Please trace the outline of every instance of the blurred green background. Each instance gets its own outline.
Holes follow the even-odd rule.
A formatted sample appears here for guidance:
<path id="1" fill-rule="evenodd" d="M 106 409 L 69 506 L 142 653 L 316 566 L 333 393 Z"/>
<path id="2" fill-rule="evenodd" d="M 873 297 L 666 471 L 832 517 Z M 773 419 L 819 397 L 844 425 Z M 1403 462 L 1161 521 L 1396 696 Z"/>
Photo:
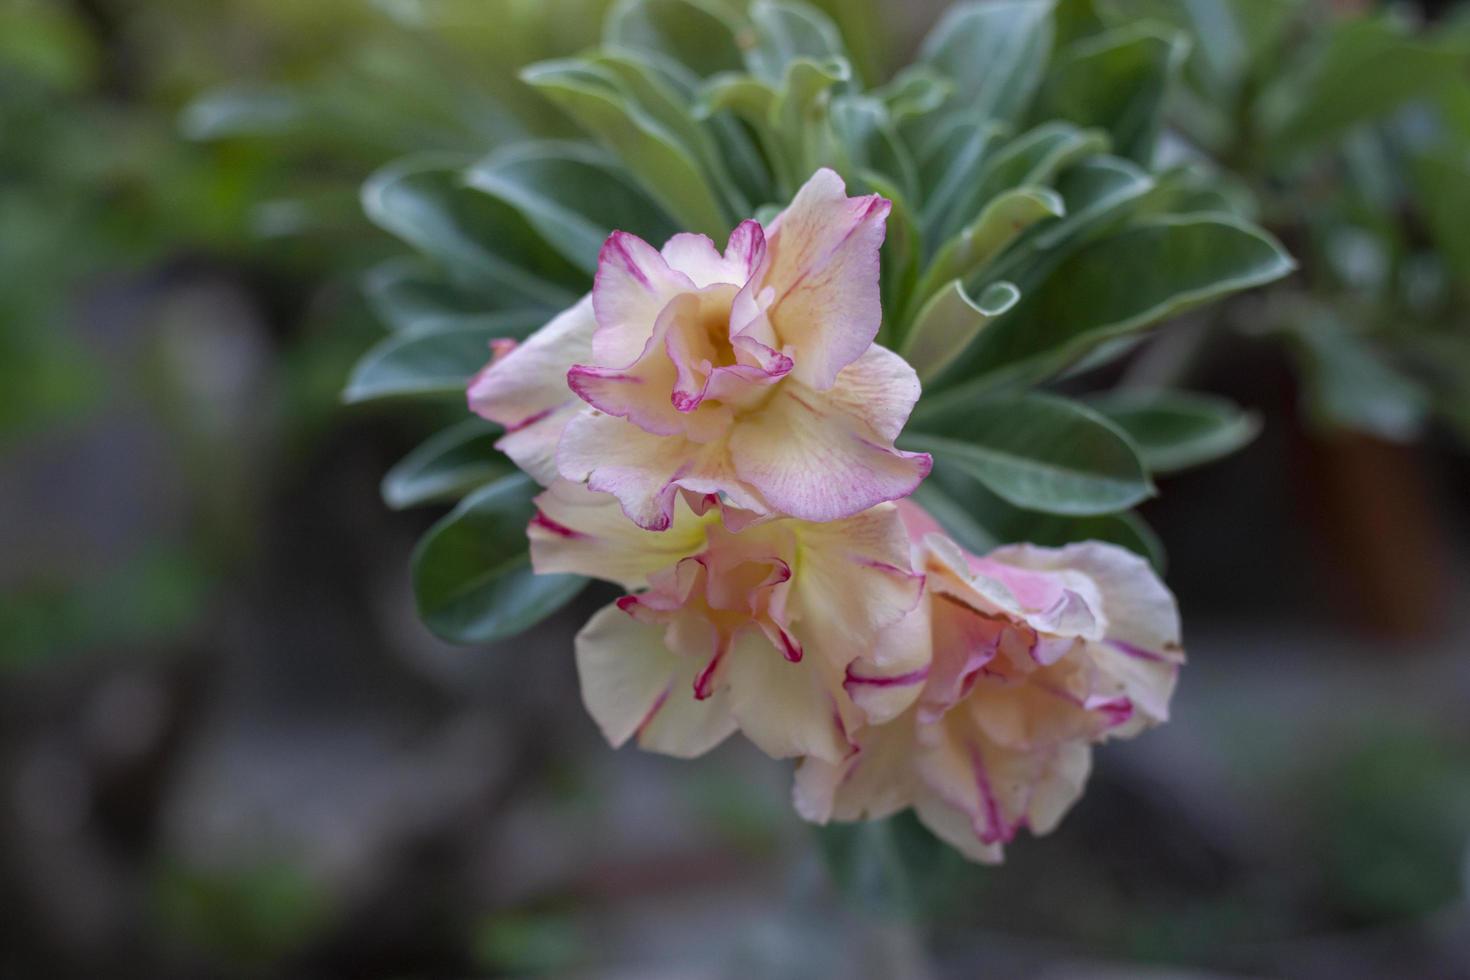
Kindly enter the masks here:
<path id="1" fill-rule="evenodd" d="M 357 188 L 372 171 L 407 152 L 481 153 L 512 138 L 571 133 L 568 121 L 515 78 L 518 67 L 594 44 L 605 4 L 584 0 L 0 0 L 0 908 L 0 975 L 21 977 L 856 976 L 889 977 L 1470 977 L 1470 464 L 1470 16 L 1449 4 L 1239 2 L 1275 41 L 1243 66 L 1241 38 L 1200 31 L 1169 118 L 1177 137 L 1222 159 L 1302 266 L 1297 276 L 1193 321 L 1137 352 L 1124 370 L 1232 397 L 1262 417 L 1262 436 L 1225 464 L 1171 479 L 1143 510 L 1167 546 L 1191 656 L 1172 724 L 1132 744 L 1103 749 L 1091 791 L 1051 839 L 1018 842 L 1000 869 L 958 867 L 906 822 L 818 838 L 789 812 L 787 768 L 735 743 L 694 764 L 607 750 L 577 700 L 570 636 L 603 596 L 590 594 L 522 639 L 480 650 L 440 644 L 417 622 L 408 580 L 408 551 L 436 513 L 388 511 L 377 496 L 383 472 L 451 414 L 432 408 L 340 405 L 352 361 L 383 333 L 361 286 L 367 269 L 402 250 L 361 215 Z M 875 83 L 903 64 L 947 4 L 827 1 L 862 72 Z M 1168 20 L 1210 5 L 1182 0 L 1063 2 L 1064 8 Z"/>

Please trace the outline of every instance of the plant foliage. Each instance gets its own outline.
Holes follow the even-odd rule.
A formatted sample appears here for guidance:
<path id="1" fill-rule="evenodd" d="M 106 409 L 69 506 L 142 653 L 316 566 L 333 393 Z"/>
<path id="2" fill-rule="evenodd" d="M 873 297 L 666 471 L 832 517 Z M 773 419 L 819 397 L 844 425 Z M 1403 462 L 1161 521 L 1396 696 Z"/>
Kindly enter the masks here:
<path id="1" fill-rule="evenodd" d="M 894 201 L 883 252 L 883 342 L 912 358 L 926 386 L 906 435 L 908 445 L 933 451 L 942 478 L 929 481 L 924 499 L 962 537 L 1117 540 L 1157 559 L 1157 545 L 1130 509 L 1153 493 L 1151 474 L 1203 463 L 1244 444 L 1254 425 L 1230 405 L 1174 392 L 1132 392 L 1126 403 L 1088 405 L 1058 393 L 1034 391 L 1069 372 L 1106 364 L 1176 314 L 1285 276 L 1293 267 L 1284 249 L 1192 166 L 1169 166 L 1160 150 L 1164 108 L 1189 62 L 1187 33 L 1165 19 L 1080 30 L 1073 4 L 1026 0 L 956 5 L 935 25 L 916 62 L 876 87 L 859 78 L 837 25 L 813 6 L 764 0 L 743 8 L 713 0 L 625 0 L 610 11 L 600 47 L 527 67 L 521 78 L 581 128 L 583 140 L 519 141 L 498 146 L 483 160 L 420 158 L 394 163 L 369 181 L 363 196 L 370 217 L 419 253 L 411 267 L 399 259 L 370 277 L 394 333 L 362 359 L 347 397 L 456 397 L 487 358 L 486 340 L 533 330 L 590 287 L 597 246 L 616 227 L 657 242 L 681 228 L 722 240 L 741 218 L 774 214 L 817 167 L 834 167 L 856 193 L 877 192 Z M 497 466 L 468 464 L 463 452 L 481 433 L 457 427 L 406 461 L 384 487 L 395 506 L 444 497 L 491 479 L 432 530 L 415 559 L 419 601 L 432 628 L 453 640 L 482 641 L 508 637 L 575 593 L 571 583 L 549 584 L 524 606 L 524 522 L 508 519 L 521 499 Z M 459 567 L 472 545 L 480 572 Z"/>

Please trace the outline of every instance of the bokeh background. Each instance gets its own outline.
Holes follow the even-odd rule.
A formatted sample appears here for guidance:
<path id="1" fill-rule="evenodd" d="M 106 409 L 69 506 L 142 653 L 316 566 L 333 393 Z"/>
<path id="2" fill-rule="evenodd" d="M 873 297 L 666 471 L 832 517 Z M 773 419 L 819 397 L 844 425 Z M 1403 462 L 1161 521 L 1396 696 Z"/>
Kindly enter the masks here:
<path id="1" fill-rule="evenodd" d="M 566 132 L 567 123 L 515 80 L 518 66 L 593 44 L 603 3 L 574 0 L 0 0 L 0 975 L 19 977 L 750 977 L 1470 977 L 1470 391 L 1449 385 L 1431 411 L 1355 360 L 1334 388 L 1302 339 L 1193 323 L 1128 366 L 1145 377 L 1187 362 L 1190 386 L 1227 395 L 1260 414 L 1261 436 L 1227 462 L 1167 480 L 1144 512 L 1166 545 L 1191 657 L 1169 727 L 1100 751 L 1091 790 L 1050 839 L 1019 841 L 995 870 L 956 866 L 909 825 L 817 837 L 788 807 L 789 769 L 734 741 L 695 764 L 609 750 L 580 706 L 570 652 L 574 629 L 607 598 L 594 590 L 523 638 L 486 649 L 448 647 L 418 624 L 409 585 L 408 552 L 437 511 L 390 512 L 377 494 L 383 472 L 445 418 L 429 410 L 340 404 L 350 364 L 382 331 L 360 289 L 364 270 L 401 249 L 361 217 L 357 187 L 372 170 L 408 151 L 482 152 L 509 137 Z M 863 73 L 879 80 L 904 61 L 945 4 L 829 1 Z M 1356 213 L 1359 188 L 1353 171 L 1306 197 L 1268 172 L 1258 187 L 1283 199 L 1266 221 L 1300 257 L 1322 244 L 1306 210 Z M 1314 292 L 1369 318 L 1375 272 L 1360 220 L 1323 249 L 1341 268 L 1303 267 Z M 1415 256 L 1454 250 L 1420 226 L 1453 218 L 1470 182 L 1465 160 L 1396 243 Z M 1389 329 L 1371 350 L 1464 359 L 1470 306 L 1443 301 L 1431 317 L 1446 342 L 1423 349 Z M 1430 30 L 1466 32 L 1451 4 L 1399 8 Z M 1371 14 L 1366 3 L 1324 6 L 1326 20 Z M 1233 308 L 1241 322 L 1265 315 L 1253 299 Z"/>

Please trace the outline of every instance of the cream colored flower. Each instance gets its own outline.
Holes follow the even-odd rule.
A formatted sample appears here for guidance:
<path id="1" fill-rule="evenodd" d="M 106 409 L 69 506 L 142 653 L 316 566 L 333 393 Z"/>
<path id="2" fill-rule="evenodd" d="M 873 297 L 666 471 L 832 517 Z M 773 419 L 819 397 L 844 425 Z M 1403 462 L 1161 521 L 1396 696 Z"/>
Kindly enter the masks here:
<path id="1" fill-rule="evenodd" d="M 635 591 L 596 614 L 577 637 L 576 650 L 584 702 L 614 746 L 635 738 L 643 748 L 679 756 L 699 755 L 738 729 L 772 757 L 804 756 L 838 763 L 852 753 L 851 729 L 862 720 L 844 686 L 848 665 L 860 654 L 889 668 L 915 669 L 914 657 L 928 657 L 924 636 L 907 643 L 899 626 L 919 603 L 922 581 L 908 567 L 908 541 L 895 507 L 885 504 L 848 519 L 821 524 L 780 518 L 757 520 L 711 498 L 680 495 L 668 531 L 649 533 L 626 519 L 613 498 L 561 480 L 540 496 L 530 531 L 533 564 L 538 572 L 573 572 L 613 580 Z"/>
<path id="2" fill-rule="evenodd" d="M 703 235 L 677 234 L 659 250 L 630 234 L 614 231 L 603 247 L 592 294 L 520 346 L 492 362 L 469 386 L 471 409 L 507 427 L 500 448 L 545 485 L 558 476 L 615 495 L 629 517 L 646 529 L 668 529 L 679 493 L 718 494 L 739 509 L 822 522 L 845 518 L 910 493 L 929 472 L 928 455 L 898 451 L 893 444 L 920 392 L 914 371 L 897 355 L 873 344 L 881 320 L 878 256 L 890 203 L 877 195 L 849 198 L 838 175 L 820 169 L 768 227 L 746 220 L 734 231 L 723 254 Z"/>
<path id="3" fill-rule="evenodd" d="M 799 812 L 817 822 L 883 817 L 910 806 L 933 832 L 975 860 L 994 862 L 1022 826 L 1039 835 L 1050 831 L 1082 792 L 1089 770 L 1092 744 L 1109 738 L 1128 737 L 1165 720 L 1182 657 L 1177 609 L 1170 593 L 1142 559 L 1116 546 L 1091 542 L 1055 549 L 1024 545 L 1002 548 L 982 558 L 957 548 L 914 504 L 900 504 L 915 540 L 916 564 L 926 575 L 926 598 L 915 615 L 927 616 L 933 656 L 927 669 L 904 671 L 862 658 L 848 667 L 845 686 L 868 723 L 852 734 L 857 751 L 842 761 L 806 758 L 798 771 L 795 798 Z"/>

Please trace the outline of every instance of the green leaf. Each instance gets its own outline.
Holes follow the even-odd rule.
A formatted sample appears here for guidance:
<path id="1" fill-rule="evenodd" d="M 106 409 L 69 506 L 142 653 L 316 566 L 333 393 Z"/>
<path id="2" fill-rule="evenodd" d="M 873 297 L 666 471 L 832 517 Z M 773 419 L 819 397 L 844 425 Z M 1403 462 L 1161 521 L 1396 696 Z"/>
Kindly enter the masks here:
<path id="1" fill-rule="evenodd" d="M 1165 97 L 1189 46 L 1184 36 L 1175 32 L 1164 32 L 1146 23 L 1080 40 L 1063 51 L 1052 65 L 1036 104 L 1037 119 L 1062 118 L 1082 126 L 1103 128 L 1110 134 L 1115 151 L 1146 166 L 1152 161 L 1161 121 Z"/>
<path id="2" fill-rule="evenodd" d="M 1016 281 L 1024 288 L 1041 284 L 1055 267 L 1084 242 L 1121 227 L 1143 208 L 1156 182 L 1136 164 L 1111 156 L 1091 156 L 1069 167 L 1057 177 L 1056 188 L 1064 202 L 1066 213 L 1058 219 L 1046 222 L 1032 229 L 991 263 L 985 270 L 988 277 Z"/>
<path id="3" fill-rule="evenodd" d="M 369 350 L 354 367 L 342 396 L 348 404 L 389 397 L 426 396 L 458 393 L 462 396 L 470 378 L 490 360 L 489 341 L 503 337 L 522 337 L 544 324 L 548 314 L 506 314 L 494 324 L 426 333 L 398 334 L 384 340 Z"/>
<path id="4" fill-rule="evenodd" d="M 1190 75 L 1215 102 L 1229 105 L 1250 71 L 1260 57 L 1271 48 L 1303 5 L 1302 0 L 1094 0 L 1098 12 L 1109 26 L 1123 28 L 1144 21 L 1154 21 L 1186 32 L 1194 41 L 1189 55 Z"/>
<path id="5" fill-rule="evenodd" d="M 826 14 L 806 4 L 779 2 L 775 0 L 757 0 L 751 5 L 750 16 L 753 24 L 755 41 L 748 49 L 746 59 L 751 74 L 774 84 L 784 79 L 791 63 L 799 59 L 821 63 L 831 59 L 848 59 L 840 34 Z"/>
<path id="6" fill-rule="evenodd" d="M 895 126 L 900 126 L 911 120 L 926 116 L 940 108 L 953 90 L 953 85 L 942 75 L 926 65 L 914 65 L 902 69 L 889 83 L 873 91 L 874 96 L 885 102 Z"/>
<path id="7" fill-rule="evenodd" d="M 363 285 L 364 293 L 377 316 L 392 330 L 399 333 L 430 333 L 460 328 L 479 327 L 490 329 L 510 315 L 518 317 L 537 315 L 535 310 L 505 310 L 498 305 L 505 298 L 475 295 L 448 282 L 425 261 L 415 256 L 402 256 L 382 262 L 365 275 Z"/>
<path id="8" fill-rule="evenodd" d="M 829 116 L 832 94 L 850 79 L 850 68 L 845 60 L 836 59 L 820 62 L 799 58 L 788 64 L 785 79 L 771 107 L 769 124 L 784 146 L 784 157 L 793 169 L 786 178 L 793 188 L 803 185 L 817 167 L 831 163 L 834 152 Z"/>
<path id="9" fill-rule="evenodd" d="M 831 101 L 830 118 L 837 145 L 842 153 L 838 168 L 842 173 L 873 172 L 884 175 L 910 201 L 918 198 L 918 180 L 916 167 L 906 147 L 897 135 L 885 104 L 880 100 L 869 96 L 841 95 Z"/>
<path id="10" fill-rule="evenodd" d="M 1074 542 L 1100 541 L 1118 545 L 1146 558 L 1161 575 L 1165 571 L 1166 557 L 1161 541 L 1148 525 L 1133 510 L 1101 515 L 1079 516 L 1049 514 L 1018 508 L 1003 500 L 962 469 L 937 460 L 933 474 L 916 492 L 915 501 L 939 521 L 956 541 L 978 555 L 1007 544 L 1028 543 L 1057 548 Z"/>
<path id="11" fill-rule="evenodd" d="M 1030 227 L 1049 218 L 1061 217 L 1065 212 L 1065 203 L 1056 192 L 1046 188 L 1024 186 L 1011 189 L 993 198 L 975 219 L 942 247 L 930 264 L 915 295 L 920 299 L 926 299 L 945 282 L 954 279 L 967 282 L 977 277 L 985 267 Z"/>
<path id="12" fill-rule="evenodd" d="M 1194 163 L 1172 167 L 1157 173 L 1155 184 L 1138 210 L 1138 214 L 1188 214 L 1217 213 L 1232 214 L 1246 220 L 1255 220 L 1257 213 L 1256 201 L 1249 187 L 1240 178 Z"/>
<path id="13" fill-rule="evenodd" d="M 1153 494 L 1152 486 L 1136 452 L 1124 434 L 1109 421 L 1084 406 L 1052 395 L 1030 393 L 990 397 L 967 404 L 953 403 L 937 409 L 921 403 L 903 443 L 933 453 L 937 459 L 964 470 L 1003 499 L 1019 507 L 1050 513 L 1074 515 L 1104 514 L 1130 507 Z"/>
<path id="14" fill-rule="evenodd" d="M 1259 418 L 1224 399 L 1183 391 L 1120 389 L 1088 401 L 1090 405 L 1118 425 L 1132 440 L 1147 468 L 1154 474 L 1173 472 L 1200 465 L 1231 454 L 1248 444 L 1260 432 Z"/>
<path id="15" fill-rule="evenodd" d="M 604 45 L 649 52 L 672 59 L 697 76 L 709 76 L 720 72 L 741 70 L 745 60 L 735 37 L 743 25 L 720 4 L 698 0 L 622 0 L 609 12 L 604 29 Z"/>
<path id="16" fill-rule="evenodd" d="M 420 617 L 436 635 L 455 643 L 485 643 L 512 637 L 536 624 L 576 597 L 587 580 L 571 575 L 535 575 L 531 570 L 526 527 L 536 511 L 532 499 L 538 489 L 530 478 L 517 473 L 475 491 L 428 531 L 416 548 L 412 560 L 413 587 Z"/>
<path id="17" fill-rule="evenodd" d="M 700 80 L 676 63 L 648 53 L 601 51 L 588 56 L 584 61 L 591 67 L 606 72 L 633 105 L 670 135 L 696 161 L 709 184 L 730 213 L 743 216 L 751 211 L 751 203 L 742 196 L 726 164 L 725 150 L 716 139 L 708 121 L 697 119 L 692 108 Z"/>
<path id="18" fill-rule="evenodd" d="M 1156 184 L 1148 173 L 1129 161 L 1114 156 L 1093 156 L 1076 163 L 1059 176 L 1056 187 L 1064 202 L 1066 215 L 1039 228 L 1027 239 L 1036 251 L 1053 251 L 1061 255 L 1064 246 L 1084 240 L 1100 229 L 1120 224 L 1131 212 L 1131 206 L 1140 201 Z M 1013 256 L 1022 261 L 1021 249 L 1013 249 L 999 264 L 1007 265 Z"/>
<path id="19" fill-rule="evenodd" d="M 718 198 L 696 158 L 664 124 L 632 100 L 614 74 L 604 67 L 573 59 L 537 63 L 524 69 L 521 76 L 612 150 L 644 186 L 684 228 L 722 240 L 731 225 Z"/>
<path id="20" fill-rule="evenodd" d="M 520 214 L 505 203 L 466 186 L 460 169 L 435 160 L 411 159 L 385 167 L 367 181 L 362 192 L 363 208 L 371 220 L 443 265 L 457 280 L 471 284 L 489 282 L 525 305 L 544 305 L 556 308 L 570 305 L 585 286 L 585 275 L 550 249 Z"/>
<path id="21" fill-rule="evenodd" d="M 933 129 L 921 143 L 917 154 L 920 184 L 923 191 L 922 224 L 934 239 L 941 221 L 948 219 L 952 212 L 963 207 L 969 209 L 985 163 L 1004 133 L 1004 127 L 990 120 L 957 116 Z"/>
<path id="22" fill-rule="evenodd" d="M 951 79 L 955 87 L 951 102 L 978 117 L 1008 122 L 1018 120 L 1025 112 L 1042 79 L 1052 44 L 1052 0 L 998 0 L 958 4 L 948 9 L 923 44 L 919 58 Z"/>
<path id="23" fill-rule="evenodd" d="M 985 326 L 1014 307 L 1021 295 L 1012 283 L 995 282 L 976 300 L 971 300 L 960 280 L 955 279 L 931 297 L 918 313 L 911 328 L 906 332 L 899 352 L 915 370 L 922 383 L 937 376 L 956 359 Z"/>
<path id="24" fill-rule="evenodd" d="M 500 431 L 499 427 L 478 418 L 471 418 L 442 431 L 421 444 L 390 469 L 381 483 L 381 495 L 388 507 L 399 510 L 430 503 L 457 499 L 475 488 L 514 473 L 515 469 L 494 447 Z"/>
<path id="25" fill-rule="evenodd" d="M 1411 99 L 1432 96 L 1461 79 L 1466 55 L 1460 45 L 1413 37 L 1409 24 L 1392 15 L 1333 22 L 1317 49 L 1299 70 L 1283 76 L 1261 102 L 1266 143 L 1276 157 L 1283 158 L 1336 138 L 1352 127 L 1383 117 Z"/>
<path id="26" fill-rule="evenodd" d="M 982 205 L 1008 190 L 1020 186 L 1038 186 L 1052 184 L 1064 170 L 1091 156 L 1107 152 L 1108 136 L 1100 130 L 1080 130 L 1068 123 L 1058 121 L 1044 124 L 1021 135 L 986 157 L 978 175 L 948 205 L 946 211 L 933 215 L 934 223 L 929 226 L 930 241 L 936 244 L 954 237 L 980 210 Z"/>
<path id="27" fill-rule="evenodd" d="M 1038 380 L 1066 367 L 1103 342 L 1130 335 L 1165 318 L 1238 291 L 1279 279 L 1295 267 L 1279 244 L 1260 229 L 1234 218 L 1219 215 L 1154 218 L 1085 244 L 1067 256 L 1040 283 L 1021 282 L 1023 301 L 1005 320 L 984 332 L 956 371 L 976 379 L 952 394 L 961 402 L 974 398 L 975 390 L 1003 383 Z"/>
<path id="28" fill-rule="evenodd" d="M 583 144 L 554 142 L 528 142 L 509 146 L 468 169 L 467 183 L 517 209 L 547 242 L 589 275 L 596 273 L 599 251 L 612 230 L 628 231 L 659 245 L 679 230 L 670 217 L 620 168 L 599 151 Z"/>

